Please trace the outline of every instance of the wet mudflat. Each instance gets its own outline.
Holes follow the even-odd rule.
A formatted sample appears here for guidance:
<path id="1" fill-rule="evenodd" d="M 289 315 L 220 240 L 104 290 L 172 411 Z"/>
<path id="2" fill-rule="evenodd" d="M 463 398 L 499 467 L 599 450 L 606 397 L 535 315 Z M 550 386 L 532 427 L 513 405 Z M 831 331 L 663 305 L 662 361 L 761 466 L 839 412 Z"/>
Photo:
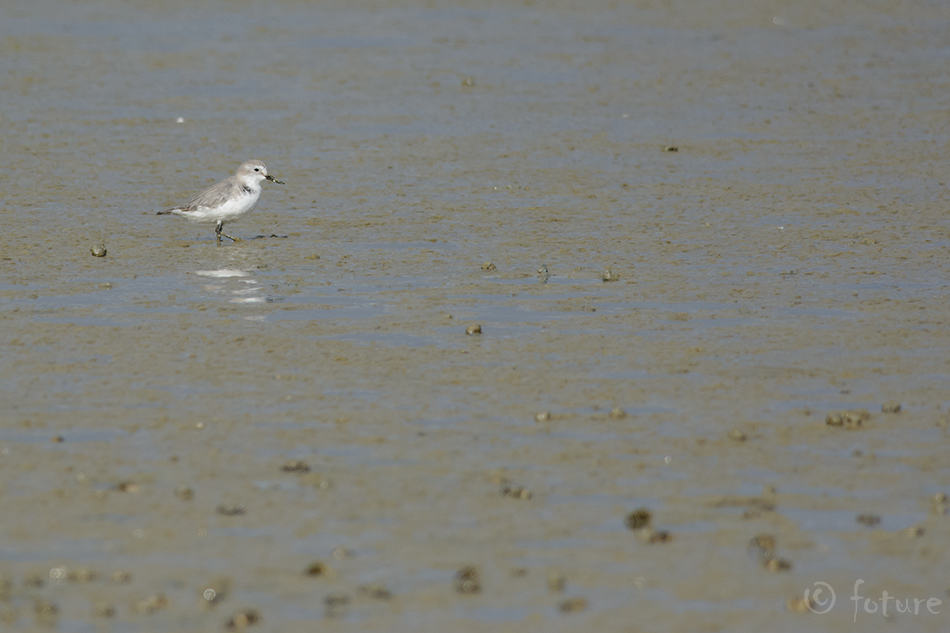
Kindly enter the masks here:
<path id="1" fill-rule="evenodd" d="M 196 6 L 104 1 L 81 4 L 21 3 L 4 8 L 0 28 L 0 147 L 6 160 L 0 211 L 0 627 L 12 631 L 404 630 L 797 631 L 944 631 L 950 618 L 948 433 L 950 398 L 950 206 L 946 117 L 950 13 L 938 3 L 761 7 L 756 3 L 444 3 L 212 3 Z M 228 175 L 249 158 L 260 158 L 287 187 L 266 187 L 257 211 L 227 230 L 243 241 L 216 246 L 212 229 L 153 215 Z M 882 615 L 882 591 L 918 609 Z"/>

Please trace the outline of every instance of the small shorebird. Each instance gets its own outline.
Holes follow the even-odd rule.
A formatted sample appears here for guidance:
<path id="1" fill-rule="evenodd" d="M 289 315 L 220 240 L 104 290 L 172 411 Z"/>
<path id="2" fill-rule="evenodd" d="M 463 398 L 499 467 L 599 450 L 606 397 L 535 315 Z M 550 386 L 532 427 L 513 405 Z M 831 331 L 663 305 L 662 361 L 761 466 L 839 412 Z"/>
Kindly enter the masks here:
<path id="1" fill-rule="evenodd" d="M 225 222 L 234 222 L 253 210 L 261 195 L 260 181 L 267 180 L 283 185 L 285 183 L 270 176 L 264 163 L 258 160 L 249 160 L 241 165 L 234 175 L 200 192 L 189 202 L 185 205 L 157 212 L 158 215 L 172 214 L 199 223 L 215 223 L 215 233 L 219 244 L 223 235 L 235 242 L 239 240 L 223 232 Z"/>

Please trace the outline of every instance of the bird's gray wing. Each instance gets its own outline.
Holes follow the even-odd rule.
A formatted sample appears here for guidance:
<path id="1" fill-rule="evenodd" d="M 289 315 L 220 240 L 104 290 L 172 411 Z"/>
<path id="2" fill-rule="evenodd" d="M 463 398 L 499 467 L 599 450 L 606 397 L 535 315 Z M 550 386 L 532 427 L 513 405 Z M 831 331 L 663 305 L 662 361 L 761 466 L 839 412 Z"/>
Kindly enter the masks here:
<path id="1" fill-rule="evenodd" d="M 180 211 L 187 212 L 194 211 L 200 208 L 214 208 L 223 205 L 229 198 L 238 193 L 239 186 L 235 178 L 231 177 L 207 188 L 199 193 L 190 201 L 185 205 L 179 208 Z"/>

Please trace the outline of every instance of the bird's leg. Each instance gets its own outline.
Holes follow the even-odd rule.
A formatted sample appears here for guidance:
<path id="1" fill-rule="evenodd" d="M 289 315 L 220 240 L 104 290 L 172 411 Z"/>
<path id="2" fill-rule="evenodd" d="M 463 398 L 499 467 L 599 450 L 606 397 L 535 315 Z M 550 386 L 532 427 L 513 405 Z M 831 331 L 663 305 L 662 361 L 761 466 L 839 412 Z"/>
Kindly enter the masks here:
<path id="1" fill-rule="evenodd" d="M 229 235 L 223 232 L 223 221 L 219 221 L 216 225 L 215 232 L 219 244 L 222 236 L 226 237 L 234 242 L 240 241 L 240 239 Z"/>

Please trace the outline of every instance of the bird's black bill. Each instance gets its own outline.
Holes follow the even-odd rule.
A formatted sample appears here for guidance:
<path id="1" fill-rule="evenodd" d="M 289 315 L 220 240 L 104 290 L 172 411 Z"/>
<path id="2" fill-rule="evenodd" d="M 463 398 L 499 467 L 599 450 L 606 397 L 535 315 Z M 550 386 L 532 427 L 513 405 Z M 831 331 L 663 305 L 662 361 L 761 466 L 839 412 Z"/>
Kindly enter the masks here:
<path id="1" fill-rule="evenodd" d="M 265 176 L 265 178 L 269 181 L 276 182 L 274 183 L 283 185 L 286 184 L 282 181 L 277 179 L 270 175 Z"/>

